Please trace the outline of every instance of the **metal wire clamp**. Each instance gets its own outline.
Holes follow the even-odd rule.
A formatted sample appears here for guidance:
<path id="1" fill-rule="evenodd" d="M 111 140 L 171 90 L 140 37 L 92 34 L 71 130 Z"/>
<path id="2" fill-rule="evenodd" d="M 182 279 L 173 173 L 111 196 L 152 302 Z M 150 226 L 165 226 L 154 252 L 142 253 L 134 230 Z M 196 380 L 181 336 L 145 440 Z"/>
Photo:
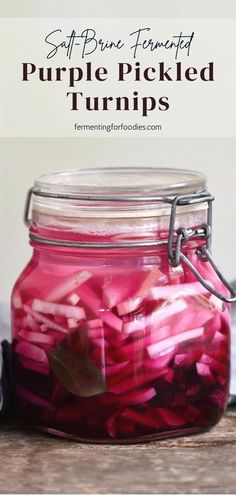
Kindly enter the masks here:
<path id="1" fill-rule="evenodd" d="M 175 197 L 172 203 L 169 228 L 168 247 L 168 252 L 169 262 L 171 266 L 176 267 L 182 262 L 186 265 L 205 288 L 221 300 L 227 303 L 232 303 L 236 301 L 236 291 L 230 283 L 224 277 L 216 265 L 211 255 L 212 223 L 212 204 L 214 197 L 207 193 L 202 193 Z M 181 250 L 183 245 L 192 238 L 197 239 L 201 239 L 206 241 L 206 245 L 201 245 L 196 248 L 196 253 L 199 259 L 203 262 L 209 262 L 216 273 L 219 279 L 230 293 L 230 297 L 221 293 L 209 284 L 202 276 L 186 255 Z M 207 224 L 195 230 L 190 230 L 183 228 L 175 229 L 176 216 L 177 212 L 177 207 L 192 204 L 200 203 L 206 201 L 208 205 Z"/>

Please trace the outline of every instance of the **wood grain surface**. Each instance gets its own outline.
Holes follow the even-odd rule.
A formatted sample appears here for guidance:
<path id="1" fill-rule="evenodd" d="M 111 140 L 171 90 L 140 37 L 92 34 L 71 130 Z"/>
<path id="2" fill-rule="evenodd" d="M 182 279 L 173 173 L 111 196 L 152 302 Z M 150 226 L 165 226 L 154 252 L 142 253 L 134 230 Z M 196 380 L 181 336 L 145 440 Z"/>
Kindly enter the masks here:
<path id="1" fill-rule="evenodd" d="M 82 444 L 20 429 L 16 424 L 2 423 L 0 433 L 0 493 L 15 493 L 19 494 L 46 493 L 116 494 L 171 493 L 203 493 L 236 493 L 236 412 L 230 410 L 217 427 L 207 433 L 145 444 L 124 446 L 114 446 Z"/>

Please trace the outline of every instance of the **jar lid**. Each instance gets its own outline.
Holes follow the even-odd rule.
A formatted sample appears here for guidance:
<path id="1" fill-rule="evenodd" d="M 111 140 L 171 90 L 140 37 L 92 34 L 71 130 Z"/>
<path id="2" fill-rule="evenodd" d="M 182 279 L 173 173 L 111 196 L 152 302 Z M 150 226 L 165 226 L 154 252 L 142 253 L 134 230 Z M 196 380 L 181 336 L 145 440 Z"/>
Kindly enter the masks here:
<path id="1" fill-rule="evenodd" d="M 200 192 L 204 191 L 206 187 L 206 180 L 204 175 L 194 171 L 166 168 L 144 167 L 107 167 L 109 168 L 86 169 L 65 171 L 41 176 L 35 183 L 34 194 L 42 194 L 47 197 L 51 197 L 62 196 L 66 199 L 71 197 L 83 200 L 97 200 L 108 201 L 112 200 L 125 201 L 129 201 L 135 199 L 138 201 L 149 201 L 158 197 L 169 196 Z"/>
<path id="2" fill-rule="evenodd" d="M 178 195 L 200 193 L 206 191 L 206 178 L 200 173 L 186 170 L 165 168 L 145 167 L 110 167 L 105 168 L 74 170 L 60 172 L 42 176 L 36 181 L 33 190 L 33 220 L 36 213 L 51 215 L 55 217 L 79 218 L 132 218 L 165 216 L 170 214 L 170 205 L 166 199 L 172 199 Z M 178 209 L 183 212 L 206 209 L 206 203 L 182 206 Z"/>

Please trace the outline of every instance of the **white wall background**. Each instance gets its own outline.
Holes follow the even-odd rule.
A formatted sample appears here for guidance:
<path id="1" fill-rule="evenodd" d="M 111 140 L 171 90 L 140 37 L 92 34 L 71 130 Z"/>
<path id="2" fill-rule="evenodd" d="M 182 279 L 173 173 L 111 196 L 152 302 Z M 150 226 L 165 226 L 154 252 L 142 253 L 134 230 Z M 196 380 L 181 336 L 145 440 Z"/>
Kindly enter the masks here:
<path id="1" fill-rule="evenodd" d="M 236 176 L 236 139 L 198 139 L 112 138 L 49 139 L 0 139 L 0 166 L 1 188 L 0 192 L 1 252 L 0 300 L 8 301 L 13 284 L 25 264 L 29 260 L 31 249 L 28 245 L 27 229 L 23 224 L 22 218 L 25 198 L 27 190 L 33 183 L 35 178 L 44 173 L 65 169 L 115 165 L 147 165 L 193 169 L 204 172 L 208 177 L 209 189 L 216 197 L 214 208 L 214 227 L 213 250 L 215 258 L 226 275 L 231 279 L 236 278 L 236 265 L 234 253 L 236 242 L 236 203 L 235 198 Z"/>
<path id="2" fill-rule="evenodd" d="M 189 17 L 193 16 L 200 17 L 227 17 L 236 14 L 236 9 L 235 0 L 145 0 L 91 0 L 82 2 L 78 0 L 41 0 L 1 0 L 0 7 L 0 16 L 43 17 L 52 16 L 52 17 L 77 16 L 88 16 L 108 17 L 112 16 L 135 17 L 147 17 L 151 16 L 166 17 Z"/>

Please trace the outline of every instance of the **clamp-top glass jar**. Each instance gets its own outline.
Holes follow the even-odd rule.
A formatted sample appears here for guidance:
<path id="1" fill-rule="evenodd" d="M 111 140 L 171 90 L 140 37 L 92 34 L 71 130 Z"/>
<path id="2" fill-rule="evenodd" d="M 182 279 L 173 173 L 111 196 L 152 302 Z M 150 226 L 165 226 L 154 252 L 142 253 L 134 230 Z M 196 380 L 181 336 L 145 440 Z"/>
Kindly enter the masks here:
<path id="1" fill-rule="evenodd" d="M 26 203 L 25 221 L 29 226 L 34 255 L 14 286 L 12 298 L 13 354 L 16 406 L 19 416 L 34 427 L 56 434 L 94 442 L 138 442 L 205 430 L 217 423 L 223 414 L 227 402 L 229 381 L 229 304 L 235 297 L 235 293 L 218 271 L 209 253 L 211 234 L 211 207 L 213 198 L 206 190 L 205 177 L 195 172 L 171 169 L 139 168 L 112 168 L 63 172 L 41 177 L 30 191 Z M 32 202 L 32 220 L 28 219 Z"/>

